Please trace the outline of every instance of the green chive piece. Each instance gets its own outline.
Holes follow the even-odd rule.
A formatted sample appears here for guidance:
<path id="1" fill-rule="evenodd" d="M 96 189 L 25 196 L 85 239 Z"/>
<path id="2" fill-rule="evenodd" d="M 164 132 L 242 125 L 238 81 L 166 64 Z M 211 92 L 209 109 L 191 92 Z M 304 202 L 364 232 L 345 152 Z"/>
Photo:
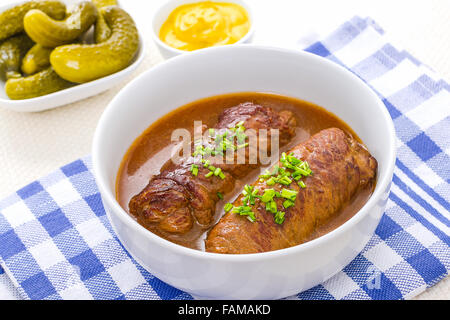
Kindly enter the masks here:
<path id="1" fill-rule="evenodd" d="M 300 173 L 296 172 L 292 173 L 291 175 L 295 181 L 297 181 L 301 179 L 302 177 L 302 175 Z"/>
<path id="2" fill-rule="evenodd" d="M 281 197 L 282 197 L 289 200 L 294 201 L 296 198 L 298 192 L 294 190 L 286 189 L 282 189 L 281 193 Z"/>
<path id="3" fill-rule="evenodd" d="M 283 206 L 286 210 L 287 209 L 295 205 L 296 204 L 292 201 L 290 200 L 286 200 L 283 202 Z"/>
<path id="4" fill-rule="evenodd" d="M 212 154 L 213 150 L 212 148 L 208 147 L 207 146 L 204 150 L 207 155 L 208 155 Z"/>
<path id="5" fill-rule="evenodd" d="M 196 176 L 198 175 L 198 166 L 196 164 L 192 164 L 190 170 L 193 175 Z"/>
<path id="6" fill-rule="evenodd" d="M 306 188 L 306 185 L 305 184 L 302 180 L 298 182 L 298 185 L 302 188 Z"/>
<path id="7" fill-rule="evenodd" d="M 223 172 L 220 172 L 219 175 L 219 179 L 220 177 L 223 181 L 225 178 L 225 174 L 224 176 Z"/>
<path id="8" fill-rule="evenodd" d="M 244 143 L 247 138 L 247 135 L 243 133 L 243 132 L 239 130 L 239 131 L 236 132 L 236 137 L 239 144 L 240 144 Z"/>
<path id="9" fill-rule="evenodd" d="M 277 224 L 282 224 L 284 222 L 285 218 L 284 215 L 285 217 L 285 212 L 281 211 L 279 211 L 275 214 L 275 218 L 274 219 Z"/>
<path id="10" fill-rule="evenodd" d="M 275 184 L 276 182 L 274 178 L 272 176 L 271 178 L 267 180 L 266 184 L 270 186 L 276 185 Z"/>
<path id="11" fill-rule="evenodd" d="M 209 170 L 213 172 L 217 169 L 213 166 L 211 165 L 209 165 L 208 167 L 208 171 Z"/>
<path id="12" fill-rule="evenodd" d="M 262 195 L 261 201 L 265 203 L 272 201 L 274 196 L 275 196 L 275 190 L 273 189 L 265 189 L 264 192 L 263 197 Z"/>
<path id="13" fill-rule="evenodd" d="M 224 209 L 225 212 L 229 212 L 233 207 L 234 206 L 230 203 L 226 203 L 228 204 L 225 204 Z"/>
<path id="14" fill-rule="evenodd" d="M 217 195 L 219 199 L 223 200 L 223 197 L 222 193 L 218 192 L 217 191 Z"/>
<path id="15" fill-rule="evenodd" d="M 297 169 L 296 171 L 300 173 L 304 176 L 308 176 L 310 173 L 308 171 L 301 168 L 297 168 Z"/>
<path id="16" fill-rule="evenodd" d="M 280 168 L 277 164 L 274 168 L 274 169 L 271 174 L 272 175 L 278 175 L 278 173 Z"/>
<path id="17" fill-rule="evenodd" d="M 222 169 L 221 171 L 221 168 L 216 168 L 214 171 L 214 175 L 217 176 L 221 173 Z"/>
<path id="18" fill-rule="evenodd" d="M 275 201 L 273 200 L 269 201 L 271 202 L 266 203 L 266 211 L 270 212 L 274 214 L 277 212 L 277 205 Z"/>
<path id="19" fill-rule="evenodd" d="M 250 207 L 246 205 L 242 205 L 244 206 L 234 207 L 233 208 L 231 212 L 233 213 L 237 213 L 242 216 L 247 216 L 247 219 L 251 221 L 251 222 L 255 222 L 256 220 L 256 218 L 253 211 L 252 211 L 251 207 Z"/>
<path id="20" fill-rule="evenodd" d="M 283 177 L 277 181 L 279 183 L 287 186 L 288 185 L 293 182 L 292 181 L 292 180 L 286 176 Z"/>
<path id="21" fill-rule="evenodd" d="M 204 176 L 207 178 L 208 178 L 212 176 L 213 174 L 213 172 L 211 171 Z"/>
<path id="22" fill-rule="evenodd" d="M 196 150 L 193 154 L 194 157 L 198 155 L 204 155 L 205 153 L 204 148 L 201 144 L 200 146 L 196 146 Z"/>

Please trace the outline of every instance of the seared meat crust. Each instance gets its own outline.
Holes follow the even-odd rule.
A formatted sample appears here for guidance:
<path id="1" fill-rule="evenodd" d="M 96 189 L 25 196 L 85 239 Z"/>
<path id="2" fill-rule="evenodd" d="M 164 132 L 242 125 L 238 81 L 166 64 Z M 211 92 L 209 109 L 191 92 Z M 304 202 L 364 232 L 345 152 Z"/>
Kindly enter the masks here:
<path id="1" fill-rule="evenodd" d="M 288 188 L 298 191 L 294 206 L 287 209 L 282 208 L 282 199 L 276 198 L 278 209 L 285 211 L 285 220 L 281 225 L 275 223 L 273 214 L 265 211 L 265 204 L 258 200 L 253 208 L 257 221 L 251 223 L 246 217 L 230 212 L 224 215 L 208 234 L 205 244 L 207 252 L 236 254 L 266 252 L 285 248 L 297 245 L 307 241 L 317 227 L 323 225 L 347 203 L 357 191 L 375 182 L 377 169 L 377 162 L 364 147 L 353 138 L 337 128 L 330 128 L 319 132 L 307 141 L 298 145 L 291 150 L 295 157 L 308 162 L 313 172 L 311 176 L 304 178 L 306 188 L 299 187 L 296 183 L 292 183 Z M 268 188 L 273 188 L 279 191 L 285 186 L 277 185 L 270 187 L 259 180 L 252 185 L 261 190 Z M 232 205 L 237 206 L 242 205 L 242 194 Z"/>
<path id="2" fill-rule="evenodd" d="M 164 165 L 161 173 L 151 178 L 147 186 L 130 200 L 129 205 L 130 213 L 134 215 L 143 226 L 152 231 L 162 231 L 166 236 L 184 234 L 188 233 L 196 223 L 203 228 L 207 228 L 212 224 L 215 212 L 216 203 L 219 201 L 218 192 L 224 195 L 232 191 L 236 180 L 246 175 L 259 164 L 248 164 L 249 147 L 245 147 L 247 160 L 245 164 L 220 164 L 215 166 L 220 167 L 225 175 L 225 180 L 215 176 L 208 178 L 204 176 L 210 171 L 199 164 L 198 176 L 194 176 L 190 169 L 195 160 L 193 157 L 184 158 L 180 164 L 175 164 L 170 161 Z M 242 121 L 245 128 L 257 130 L 262 129 L 279 129 L 280 145 L 287 144 L 295 132 L 295 126 L 296 122 L 293 114 L 289 111 L 277 112 L 270 108 L 251 103 L 244 103 L 237 106 L 227 109 L 220 115 L 216 126 L 217 130 L 229 128 Z M 270 130 L 269 133 L 269 140 L 266 147 L 270 150 Z"/>

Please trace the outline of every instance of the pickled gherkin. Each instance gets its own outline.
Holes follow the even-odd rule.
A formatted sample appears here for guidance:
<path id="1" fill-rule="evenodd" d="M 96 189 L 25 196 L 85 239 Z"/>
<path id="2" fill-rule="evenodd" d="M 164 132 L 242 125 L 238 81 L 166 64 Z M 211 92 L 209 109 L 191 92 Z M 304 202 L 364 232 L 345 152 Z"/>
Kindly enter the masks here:
<path id="1" fill-rule="evenodd" d="M 96 22 L 94 32 L 94 38 L 96 43 L 100 43 L 105 41 L 110 37 L 112 32 L 108 25 L 107 24 L 102 14 L 100 13 Z M 92 1 L 99 10 L 104 7 L 114 5 L 118 5 L 117 1 L 115 0 L 92 0 Z"/>
<path id="2" fill-rule="evenodd" d="M 39 44 L 35 44 L 26 54 L 23 58 L 21 68 L 24 73 L 30 75 L 35 73 L 41 71 L 49 66 L 50 66 L 50 55 L 53 49 L 53 48 L 44 47 Z"/>
<path id="3" fill-rule="evenodd" d="M 51 64 L 58 75 L 71 82 L 82 83 L 90 81 L 112 74 L 121 70 L 130 65 L 139 47 L 139 36 L 134 22 L 130 16 L 122 9 L 116 6 L 109 6 L 100 10 L 106 22 L 111 29 L 112 33 L 109 39 L 102 43 L 96 44 L 81 44 L 67 45 L 58 47 L 51 53 L 50 60 Z"/>
<path id="4" fill-rule="evenodd" d="M 49 94 L 72 87 L 79 83 L 89 82 L 117 72 L 129 66 L 133 61 L 139 48 L 139 36 L 135 23 L 128 13 L 119 7 L 117 0 L 76 0 L 77 4 L 66 7 L 64 0 L 24 0 L 24 2 L 0 13 L 0 80 L 6 80 L 4 88 L 7 96 L 13 100 L 29 99 Z M 93 25 L 93 38 L 89 31 Z"/>
<path id="5" fill-rule="evenodd" d="M 27 35 L 23 34 L 18 34 L 4 41 L 0 45 L 0 79 L 10 78 L 21 77 L 20 70 L 21 60 L 28 50 L 33 46 L 33 42 L 31 40 Z"/>
<path id="6" fill-rule="evenodd" d="M 53 69 L 52 67 L 48 67 L 48 68 L 31 76 L 14 79 L 10 79 L 6 82 L 5 89 L 6 93 L 10 99 L 17 100 L 28 99 L 45 95 L 71 87 L 73 84 L 59 77 Z"/>
<path id="7" fill-rule="evenodd" d="M 35 9 L 28 11 L 24 18 L 24 28 L 28 35 L 37 43 L 45 47 L 55 47 L 72 42 L 86 32 L 96 20 L 98 15 L 97 10 L 92 2 L 84 1 L 73 7 L 68 13 L 66 19 L 59 21 L 51 18 L 43 11 Z"/>
<path id="8" fill-rule="evenodd" d="M 118 5 L 117 0 L 92 0 L 92 1 L 98 9 L 102 8 L 107 6 Z"/>
<path id="9" fill-rule="evenodd" d="M 24 29 L 23 21 L 24 17 L 29 10 L 36 9 L 42 10 L 44 12 L 54 19 L 63 19 L 65 16 L 66 8 L 64 4 L 59 1 L 54 1 L 47 0 L 43 1 L 29 1 L 0 13 L 0 41 L 5 39 L 11 36 L 19 33 L 23 31 Z"/>

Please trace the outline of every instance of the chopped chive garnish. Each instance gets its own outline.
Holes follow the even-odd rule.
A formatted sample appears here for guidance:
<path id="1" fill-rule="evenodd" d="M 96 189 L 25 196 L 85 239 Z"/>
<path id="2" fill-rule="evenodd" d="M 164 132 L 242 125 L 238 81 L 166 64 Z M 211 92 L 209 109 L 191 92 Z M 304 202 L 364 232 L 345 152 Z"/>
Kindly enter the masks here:
<path id="1" fill-rule="evenodd" d="M 306 177 L 307 176 L 311 173 L 309 172 L 308 171 L 301 168 L 297 168 L 296 172 L 298 172 L 302 174 L 302 175 Z"/>
<path id="2" fill-rule="evenodd" d="M 283 176 L 280 180 L 279 178 L 277 182 L 284 185 L 288 185 L 293 182 L 292 181 L 292 180 L 286 176 L 284 178 Z"/>
<path id="3" fill-rule="evenodd" d="M 275 214 L 275 218 L 274 219 L 277 224 L 282 224 L 284 222 L 285 218 L 284 215 L 285 217 L 285 212 L 281 211 L 279 211 Z"/>
<path id="4" fill-rule="evenodd" d="M 243 202 L 247 204 L 250 202 L 250 204 L 254 205 L 255 203 L 255 198 L 259 197 L 257 195 L 257 194 L 259 190 L 256 188 L 247 184 L 247 185 L 244 186 L 244 191 L 243 189 L 242 193 L 245 197 L 243 198 Z"/>
<path id="5" fill-rule="evenodd" d="M 208 147 L 207 146 L 204 150 L 207 155 L 208 155 L 212 154 L 214 150 L 212 148 Z"/>
<path id="6" fill-rule="evenodd" d="M 296 198 L 298 192 L 294 190 L 286 189 L 283 188 L 281 192 L 281 197 L 282 197 L 289 200 L 294 201 Z"/>
<path id="7" fill-rule="evenodd" d="M 273 200 L 272 200 L 266 203 L 266 211 L 270 212 L 274 214 L 277 212 L 277 205 L 275 201 Z"/>
<path id="8" fill-rule="evenodd" d="M 251 222 L 255 222 L 256 220 L 256 218 L 250 206 L 244 205 L 243 206 L 235 207 L 234 206 L 231 212 L 233 213 L 237 213 L 242 216 L 247 216 L 247 219 L 251 221 Z"/>
<path id="9" fill-rule="evenodd" d="M 287 161 L 293 165 L 296 166 L 300 164 L 301 164 L 302 161 L 301 160 L 297 158 L 292 155 L 288 155 L 287 157 Z"/>
<path id="10" fill-rule="evenodd" d="M 198 155 L 203 155 L 201 156 L 205 155 L 204 147 L 201 145 L 197 146 L 196 145 L 196 150 L 193 154 L 194 157 Z"/>
<path id="11" fill-rule="evenodd" d="M 264 192 L 263 196 L 261 197 L 261 201 L 265 203 L 269 202 L 274 199 L 273 198 L 275 195 L 275 190 L 273 189 L 265 189 Z"/>
<path id="12" fill-rule="evenodd" d="M 214 175 L 224 180 L 226 177 L 221 168 L 217 168 L 211 164 L 210 160 L 204 160 L 205 156 L 214 156 L 219 155 L 223 156 L 227 150 L 238 150 L 249 146 L 245 132 L 244 121 L 240 121 L 234 125 L 231 125 L 227 128 L 219 129 L 209 128 L 209 142 L 203 146 L 201 140 L 195 142 L 195 150 L 193 154 L 194 157 L 201 156 L 201 164 L 210 171 L 204 176 L 208 178 Z M 271 188 L 264 189 L 262 194 L 258 195 L 259 190 L 253 186 L 249 185 L 245 185 L 243 190 L 242 205 L 236 208 L 230 203 L 225 204 L 224 208 L 225 212 L 231 211 L 240 215 L 245 216 L 252 222 L 257 221 L 251 206 L 256 204 L 256 199 L 260 199 L 261 205 L 265 205 L 266 211 L 274 214 L 274 222 L 281 225 L 285 219 L 285 212 L 278 210 L 278 205 L 274 198 L 283 198 L 282 207 L 285 209 L 295 206 L 295 202 L 298 192 L 293 189 L 284 188 L 279 192 Z M 294 153 L 288 153 L 282 152 L 280 159 L 280 165 L 276 165 L 270 170 L 265 170 L 264 174 L 259 176 L 259 182 L 265 182 L 267 186 L 272 186 L 276 184 L 280 184 L 284 186 L 289 186 L 294 180 L 302 189 L 307 187 L 302 178 L 312 175 L 313 173 L 307 161 L 303 161 L 295 156 Z M 197 164 L 192 164 L 190 170 L 193 175 L 197 176 L 199 172 L 199 168 Z M 222 193 L 217 192 L 218 199 L 224 199 Z"/>
<path id="13" fill-rule="evenodd" d="M 237 149 L 241 149 L 246 147 L 250 144 L 248 143 L 243 143 L 245 144 L 241 144 L 237 146 Z"/>
<path id="14" fill-rule="evenodd" d="M 285 200 L 283 203 L 283 207 L 287 209 L 295 205 L 294 201 L 289 200 Z"/>
<path id="15" fill-rule="evenodd" d="M 292 178 L 296 181 L 300 180 L 302 177 L 302 176 L 299 172 L 295 172 L 291 174 Z"/>
<path id="16" fill-rule="evenodd" d="M 207 178 L 208 178 L 212 176 L 213 174 L 213 172 L 211 171 L 204 176 Z"/>
<path id="17" fill-rule="evenodd" d="M 277 164 L 274 168 L 274 169 L 271 174 L 272 175 L 278 175 L 278 171 L 279 173 L 280 168 Z"/>
<path id="18" fill-rule="evenodd" d="M 236 133 L 236 137 L 239 144 L 240 144 L 244 143 L 247 138 L 247 135 L 246 135 L 240 131 L 237 131 Z"/>
<path id="19" fill-rule="evenodd" d="M 198 166 L 196 164 L 192 164 L 190 170 L 193 175 L 196 176 L 198 175 Z"/>
<path id="20" fill-rule="evenodd" d="M 233 207 L 234 206 L 230 203 L 226 203 L 224 207 L 224 211 L 227 212 L 229 212 Z"/>

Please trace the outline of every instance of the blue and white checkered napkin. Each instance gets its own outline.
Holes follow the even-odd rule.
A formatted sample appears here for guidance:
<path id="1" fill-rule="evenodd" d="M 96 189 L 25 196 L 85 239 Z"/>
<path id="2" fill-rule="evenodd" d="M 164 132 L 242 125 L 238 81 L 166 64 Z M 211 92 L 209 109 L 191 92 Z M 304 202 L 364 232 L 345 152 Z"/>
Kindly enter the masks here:
<path id="1" fill-rule="evenodd" d="M 394 120 L 398 139 L 398 158 L 391 192 L 385 213 L 373 237 L 362 252 L 342 271 L 324 283 L 290 298 L 311 299 L 394 299 L 411 298 L 448 275 L 450 267 L 450 86 L 433 72 L 404 51 L 399 51 L 385 40 L 382 30 L 369 19 L 353 18 L 325 39 L 310 46 L 306 50 L 327 58 L 347 67 L 370 85 L 380 96 Z M 27 186 L 0 202 L 0 264 L 4 271 L 2 282 L 11 281 L 22 298 L 32 299 L 193 299 L 190 295 L 180 291 L 160 281 L 136 263 L 121 245 L 107 220 L 91 171 L 90 157 L 65 166 L 48 176 Z"/>

